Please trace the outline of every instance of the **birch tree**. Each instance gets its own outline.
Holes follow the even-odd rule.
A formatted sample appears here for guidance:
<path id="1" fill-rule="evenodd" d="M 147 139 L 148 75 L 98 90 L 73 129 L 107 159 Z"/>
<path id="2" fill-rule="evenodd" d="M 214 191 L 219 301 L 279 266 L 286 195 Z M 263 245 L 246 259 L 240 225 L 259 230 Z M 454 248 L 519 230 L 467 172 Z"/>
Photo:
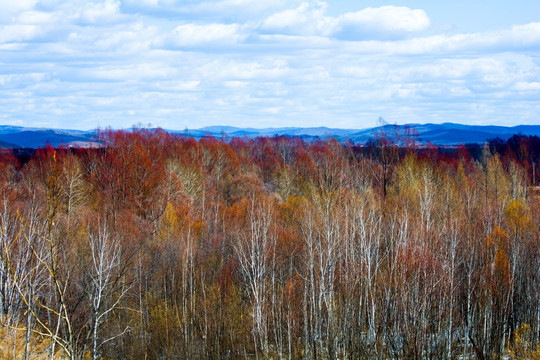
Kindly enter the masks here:
<path id="1" fill-rule="evenodd" d="M 130 329 L 127 327 L 118 334 L 107 335 L 103 335 L 101 330 L 107 319 L 113 312 L 121 307 L 121 303 L 132 286 L 126 284 L 123 278 L 125 268 L 123 267 L 120 247 L 116 238 L 111 236 L 106 224 L 99 228 L 97 233 L 90 232 L 88 237 L 92 261 L 89 273 L 90 281 L 88 291 L 91 313 L 90 319 L 91 323 L 91 355 L 92 359 L 98 359 L 103 357 L 101 350 L 105 344 L 121 336 Z"/>

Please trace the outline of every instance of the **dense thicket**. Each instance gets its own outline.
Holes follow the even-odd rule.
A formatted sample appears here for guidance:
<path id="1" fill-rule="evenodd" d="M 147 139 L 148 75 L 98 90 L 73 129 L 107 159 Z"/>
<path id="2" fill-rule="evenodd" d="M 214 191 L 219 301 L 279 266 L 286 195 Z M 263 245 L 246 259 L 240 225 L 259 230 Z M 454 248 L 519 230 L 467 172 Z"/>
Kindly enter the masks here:
<path id="1" fill-rule="evenodd" d="M 23 165 L 6 152 L 0 161 L 0 319 L 20 358 L 37 352 L 70 358 L 280 358 L 347 359 L 370 358 L 488 359 L 504 354 L 517 358 L 539 356 L 540 331 L 540 197 L 531 185 L 539 151 L 523 136 L 515 149 L 486 145 L 475 159 L 464 146 L 448 154 L 435 149 L 399 148 L 382 136 L 363 148 L 327 140 L 308 143 L 289 138 L 232 139 L 226 142 L 206 137 L 199 142 L 158 131 L 138 130 L 131 132 L 103 132 L 107 147 L 86 150 L 42 149 Z"/>

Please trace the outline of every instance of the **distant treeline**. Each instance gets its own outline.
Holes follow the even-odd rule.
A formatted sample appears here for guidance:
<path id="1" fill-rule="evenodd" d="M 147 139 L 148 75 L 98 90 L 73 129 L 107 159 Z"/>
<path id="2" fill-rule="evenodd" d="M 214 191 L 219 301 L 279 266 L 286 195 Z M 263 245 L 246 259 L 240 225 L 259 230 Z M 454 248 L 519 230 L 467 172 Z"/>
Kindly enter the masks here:
<path id="1" fill-rule="evenodd" d="M 537 358 L 540 354 L 540 195 L 531 184 L 538 182 L 539 138 L 516 135 L 506 141 L 495 139 L 486 144 L 454 147 L 418 146 L 413 142 L 399 147 L 382 132 L 364 147 L 331 139 L 308 141 L 289 137 L 216 139 L 209 136 L 198 141 L 159 130 L 137 129 L 131 132 L 105 131 L 100 134 L 103 147 L 86 149 L 49 148 L 1 153 L 0 164 L 0 342 L 0 355 L 11 358 L 48 357 L 62 358 L 207 359 L 279 358 L 298 359 L 376 359 Z"/>
<path id="2" fill-rule="evenodd" d="M 514 160 L 520 162 L 529 170 L 531 182 L 535 179 L 540 181 L 540 169 L 537 168 L 540 161 L 540 137 L 533 135 L 528 136 L 519 134 L 518 133 L 506 140 L 499 138 L 490 139 L 487 143 L 491 152 L 498 155 L 506 160 Z M 429 144 L 425 146 L 418 146 L 410 141 L 404 145 L 402 141 L 394 145 L 400 149 L 401 157 L 413 150 L 417 152 L 420 156 L 429 156 L 433 157 L 436 153 L 438 159 L 444 161 L 452 161 L 457 158 L 464 156 L 479 161 L 482 157 L 482 152 L 485 144 L 475 143 L 469 143 L 456 146 L 440 146 L 433 144 Z M 19 165 L 23 165 L 30 160 L 37 150 L 30 148 L 16 148 L 18 149 L 2 150 L 7 154 L 11 154 L 18 160 Z M 377 148 L 377 145 L 380 141 L 380 137 L 368 141 L 365 145 L 348 144 L 355 149 L 354 151 L 368 156 L 374 153 L 373 149 Z M 76 152 L 80 150 L 76 147 L 65 148 L 59 147 L 56 151 L 65 151 Z M 301 141 L 306 145 L 311 142 L 322 141 L 319 139 L 315 140 L 295 139 Z M 275 136 L 271 139 L 278 140 L 288 139 L 290 137 L 284 136 Z M 263 138 L 257 138 L 255 140 L 265 139 Z M 385 136 L 382 132 L 381 136 Z"/>

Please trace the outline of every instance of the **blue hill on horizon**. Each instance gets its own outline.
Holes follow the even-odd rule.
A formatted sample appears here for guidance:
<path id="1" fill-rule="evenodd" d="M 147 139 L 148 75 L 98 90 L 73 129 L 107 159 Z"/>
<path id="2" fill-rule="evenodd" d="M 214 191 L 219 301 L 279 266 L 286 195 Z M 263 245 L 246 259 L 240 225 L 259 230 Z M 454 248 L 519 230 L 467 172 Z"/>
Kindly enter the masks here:
<path id="1" fill-rule="evenodd" d="M 432 124 L 387 125 L 364 129 L 343 129 L 323 127 L 313 127 L 247 128 L 228 126 L 210 126 L 197 129 L 173 130 L 164 130 L 171 133 L 200 139 L 207 136 L 212 136 L 218 138 L 246 137 L 250 138 L 261 137 L 288 136 L 309 140 L 333 137 L 340 141 L 351 141 L 357 144 L 364 144 L 382 133 L 398 143 L 403 143 L 405 138 L 414 136 L 419 144 L 431 143 L 442 146 L 452 146 L 470 143 L 483 143 L 491 139 L 498 138 L 505 140 L 517 134 L 528 136 L 540 136 L 540 125 L 521 125 L 510 127 L 491 125 L 487 126 L 458 124 L 454 123 Z M 48 143 L 55 147 L 62 145 L 83 147 L 95 144 L 96 130 L 85 131 L 81 130 L 34 128 L 8 125 L 0 125 L 0 148 L 32 148 L 43 147 Z"/>

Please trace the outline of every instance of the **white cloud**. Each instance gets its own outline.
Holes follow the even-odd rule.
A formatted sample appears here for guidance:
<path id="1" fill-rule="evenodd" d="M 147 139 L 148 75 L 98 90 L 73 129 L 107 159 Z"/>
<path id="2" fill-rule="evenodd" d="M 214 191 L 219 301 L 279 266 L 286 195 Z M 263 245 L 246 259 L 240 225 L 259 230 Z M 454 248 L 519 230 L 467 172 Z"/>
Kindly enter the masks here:
<path id="1" fill-rule="evenodd" d="M 165 79 L 178 76 L 178 72 L 175 68 L 165 65 L 157 63 L 142 63 L 135 65 L 111 66 L 100 67 L 90 70 L 85 70 L 85 73 L 90 77 L 98 79 L 130 82 L 138 80 L 144 80 Z"/>
<path id="2" fill-rule="evenodd" d="M 33 9 L 38 0 L 6 0 L 4 1 L 0 1 L 0 23 L 10 23 L 14 17 L 23 11 Z"/>
<path id="3" fill-rule="evenodd" d="M 482 53 L 512 51 L 531 47 L 540 48 L 540 23 L 532 23 L 503 30 L 478 33 L 471 33 L 448 35 L 444 34 L 424 37 L 417 37 L 406 39 L 393 41 L 389 40 L 378 40 L 356 41 L 342 44 L 343 50 L 360 53 L 405 55 L 412 54 L 417 55 L 426 54 L 471 53 Z"/>
<path id="4" fill-rule="evenodd" d="M 18 24 L 43 25 L 47 25 L 59 20 L 54 12 L 52 13 L 40 11 L 24 11 L 19 14 L 16 20 L 17 25 Z"/>
<path id="5" fill-rule="evenodd" d="M 202 1 L 196 0 L 181 1 L 175 0 L 124 0 L 122 6 L 125 11 L 130 13 L 145 14 L 151 13 L 152 15 L 165 19 L 175 19 L 184 21 L 189 18 L 195 18 L 199 21 L 219 22 L 223 19 L 228 19 L 228 22 L 248 22 L 258 18 L 270 15 L 272 13 L 295 5 L 300 0 L 206 0 Z"/>
<path id="6" fill-rule="evenodd" d="M 303 2 L 298 7 L 281 11 L 270 16 L 263 21 L 260 27 L 262 31 L 287 34 L 333 36 L 350 40 L 394 36 L 402 37 L 409 33 L 421 31 L 427 29 L 430 24 L 430 20 L 425 11 L 418 9 L 414 10 L 406 7 L 384 6 L 377 8 L 368 8 L 355 12 L 350 12 L 336 17 L 326 16 L 328 4 L 324 2 L 318 1 L 316 2 Z"/>
<path id="7" fill-rule="evenodd" d="M 155 87 L 161 91 L 174 92 L 193 91 L 198 88 L 200 84 L 199 80 L 186 81 L 176 80 L 170 81 L 161 81 L 154 83 Z"/>
<path id="8" fill-rule="evenodd" d="M 275 59 L 266 63 L 239 61 L 221 61 L 215 60 L 207 63 L 197 68 L 194 72 L 204 79 L 221 80 L 225 81 L 225 84 L 241 84 L 241 82 L 229 82 L 232 81 L 258 80 L 266 81 L 274 79 L 282 79 L 288 75 L 292 71 L 286 63 Z"/>
<path id="9" fill-rule="evenodd" d="M 40 26 L 32 25 L 6 25 L 4 26 L 0 26 L 0 43 L 19 42 L 30 41 L 44 34 Z"/>
<path id="10" fill-rule="evenodd" d="M 261 30 L 265 31 L 288 34 L 313 35 L 321 35 L 325 36 L 331 34 L 335 25 L 335 19 L 324 15 L 328 4 L 321 2 L 311 3 L 305 2 L 294 8 L 281 11 L 270 16 L 264 20 L 260 27 Z"/>
<path id="11" fill-rule="evenodd" d="M 361 38 L 368 36 L 403 36 L 404 34 L 417 32 L 425 30 L 430 26 L 430 20 L 425 11 L 418 9 L 411 9 L 407 7 L 387 6 L 383 6 L 378 8 L 367 8 L 357 12 L 347 13 L 338 17 L 335 31 L 336 35 L 350 39 Z"/>
<path id="12" fill-rule="evenodd" d="M 0 75 L 0 85 L 5 89 L 12 89 L 17 87 L 23 84 L 30 84 L 39 82 L 44 80 L 46 76 L 44 73 L 28 73 L 26 74 L 14 74 Z"/>
<path id="13" fill-rule="evenodd" d="M 160 5 L 160 1 L 158 0 L 125 0 L 124 2 L 130 5 L 135 5 L 151 7 L 156 7 Z"/>
<path id="14" fill-rule="evenodd" d="M 534 44 L 538 45 L 540 42 L 540 22 L 534 22 L 529 24 L 519 25 L 513 26 L 511 30 L 502 33 L 510 38 L 509 40 L 517 45 L 527 45 Z"/>
<path id="15" fill-rule="evenodd" d="M 231 81 L 227 81 L 225 82 L 225 86 L 228 88 L 242 88 L 246 87 L 249 83 L 245 81 L 240 81 L 235 80 Z"/>
<path id="16" fill-rule="evenodd" d="M 450 79 L 460 79 L 473 78 L 484 79 L 489 76 L 493 77 L 497 74 L 507 74 L 506 64 L 503 61 L 492 58 L 476 58 L 474 59 L 444 59 L 425 65 L 411 66 L 405 73 L 409 79 L 425 80 Z"/>
<path id="17" fill-rule="evenodd" d="M 219 1 L 204 1 L 191 6 L 184 6 L 181 10 L 187 13 L 192 13 L 203 17 L 208 16 L 231 17 L 240 20 L 249 21 L 272 12 L 295 5 L 300 0 L 221 0 Z"/>
<path id="18" fill-rule="evenodd" d="M 3 122 L 21 122 L 27 125 L 39 123 L 72 124 L 75 119 L 88 128 L 111 125 L 119 127 L 140 123 L 167 124 L 167 128 L 192 127 L 235 121 L 235 125 L 336 125 L 355 128 L 373 124 L 380 114 L 389 121 L 449 121 L 471 117 L 476 121 L 502 122 L 506 116 L 530 122 L 537 121 L 540 102 L 534 97 L 540 89 L 540 23 L 521 24 L 503 29 L 471 33 L 437 32 L 425 11 L 405 7 L 387 6 L 330 14 L 332 3 L 313 0 L 205 0 L 147 0 L 143 1 L 91 0 L 66 1 L 42 0 L 35 7 L 33 1 L 1 2 L 0 9 L 10 8 L 0 15 L 0 48 L 2 52 L 0 79 L 0 112 Z"/>
<path id="19" fill-rule="evenodd" d="M 209 45 L 228 46 L 238 43 L 245 39 L 246 35 L 241 32 L 241 27 L 237 24 L 210 24 L 206 25 L 186 24 L 175 28 L 167 39 L 167 43 L 177 47 L 186 47 L 195 46 L 203 44 Z"/>
<path id="20" fill-rule="evenodd" d="M 514 89 L 520 91 L 540 91 L 540 82 L 519 82 L 514 85 Z"/>
<path id="21" fill-rule="evenodd" d="M 91 3 L 93 2 L 86 3 L 80 14 L 80 19 L 84 22 L 94 24 L 101 22 L 111 22 L 117 19 L 119 14 L 120 4 L 120 0 L 105 0 L 104 2 L 96 3 Z"/>
<path id="22" fill-rule="evenodd" d="M 105 51 L 125 52 L 132 53 L 148 51 L 160 34 L 159 30 L 152 26 L 146 26 L 141 23 L 131 23 L 124 26 L 113 27 L 106 32 L 97 35 L 93 33 L 88 34 L 93 40 L 88 44 L 96 50 Z"/>

